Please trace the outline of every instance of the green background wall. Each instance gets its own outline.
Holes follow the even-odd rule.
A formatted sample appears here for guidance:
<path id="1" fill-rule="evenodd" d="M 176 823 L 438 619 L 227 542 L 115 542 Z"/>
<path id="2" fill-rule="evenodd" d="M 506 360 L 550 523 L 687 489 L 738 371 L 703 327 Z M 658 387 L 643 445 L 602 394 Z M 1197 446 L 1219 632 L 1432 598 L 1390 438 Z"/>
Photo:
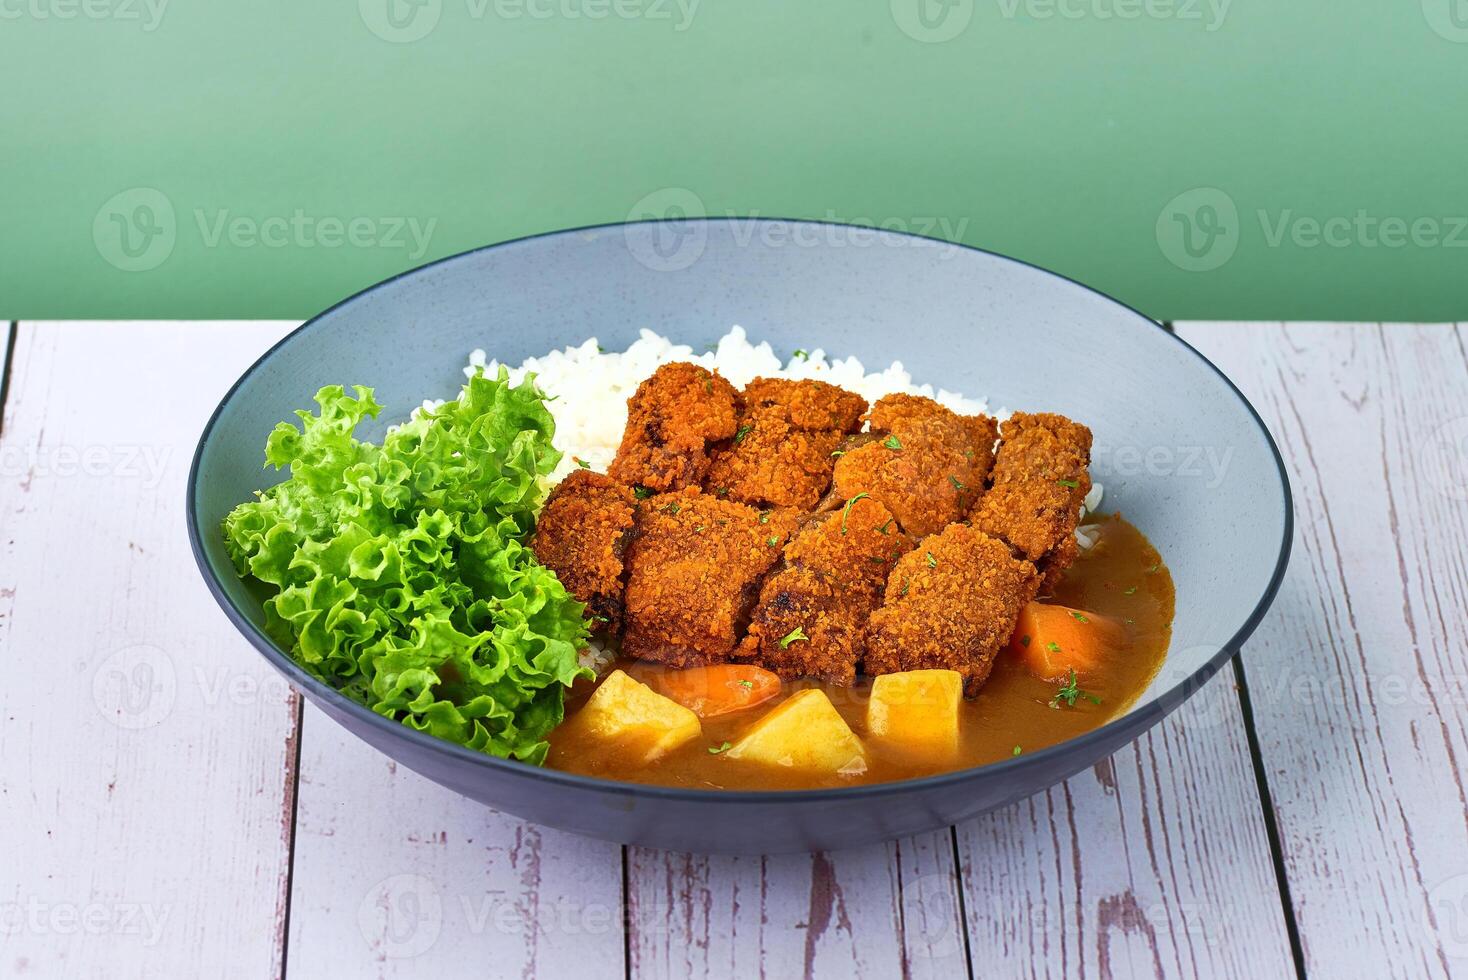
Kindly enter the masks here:
<path id="1" fill-rule="evenodd" d="M 824 218 L 920 231 L 1012 254 L 1090 283 L 1160 318 L 1468 319 L 1468 0 L 942 0 L 383 0 L 0 0 L 0 215 L 0 317 L 303 317 L 384 276 L 469 247 L 541 231 L 683 210 Z"/>

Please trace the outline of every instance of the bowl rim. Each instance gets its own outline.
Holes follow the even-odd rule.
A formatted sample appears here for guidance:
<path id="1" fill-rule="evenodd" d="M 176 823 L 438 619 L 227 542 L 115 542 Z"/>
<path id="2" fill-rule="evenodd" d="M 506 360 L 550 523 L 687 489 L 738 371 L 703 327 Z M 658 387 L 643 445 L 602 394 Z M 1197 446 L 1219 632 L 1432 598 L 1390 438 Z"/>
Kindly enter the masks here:
<path id="1" fill-rule="evenodd" d="M 1139 714 L 1161 712 L 1148 728 L 1193 693 L 1239 652 L 1267 613 L 1282 583 L 1292 548 L 1294 520 L 1293 493 L 1284 461 L 1275 440 L 1255 408 L 1232 381 L 1202 353 L 1166 327 L 1127 304 L 1095 288 L 1047 268 L 991 250 L 935 237 L 822 220 L 762 216 L 671 218 L 611 222 L 540 232 L 454 253 L 371 284 L 309 318 L 262 353 L 227 390 L 205 424 L 193 454 L 185 486 L 185 514 L 190 548 L 208 589 L 234 626 L 301 693 L 326 702 L 391 739 L 404 739 L 429 754 L 449 757 L 503 776 L 553 784 L 578 791 L 690 803 L 771 804 L 822 803 L 936 790 L 990 774 L 1001 779 L 1005 774 L 1059 760 L 1085 748 L 1105 745 L 1129 729 Z M 308 673 L 258 628 L 228 596 L 206 557 L 196 501 L 201 459 L 218 422 L 242 385 L 295 338 L 332 313 L 400 279 L 479 253 L 525 246 L 543 239 L 621 228 L 670 224 L 734 225 L 739 224 L 801 224 L 863 231 L 974 252 L 1000 261 L 1022 266 L 1090 293 L 1130 313 L 1183 348 L 1217 376 L 1249 414 L 1273 456 L 1283 497 L 1284 521 L 1274 569 L 1255 606 L 1234 634 L 1200 667 L 1171 687 L 1094 729 L 1048 747 L 990 763 L 922 777 L 849 787 L 790 790 L 697 789 L 586 776 L 484 754 L 404 725 L 350 699 Z"/>

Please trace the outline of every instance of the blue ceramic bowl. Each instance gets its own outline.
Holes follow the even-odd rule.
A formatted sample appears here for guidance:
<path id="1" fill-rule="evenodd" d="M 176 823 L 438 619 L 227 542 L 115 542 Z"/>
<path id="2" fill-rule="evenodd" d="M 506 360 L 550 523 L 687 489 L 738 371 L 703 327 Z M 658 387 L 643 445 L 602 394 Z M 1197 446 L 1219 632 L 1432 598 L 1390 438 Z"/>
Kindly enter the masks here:
<path id="1" fill-rule="evenodd" d="M 1288 484 L 1278 452 L 1255 411 L 1203 356 L 1147 318 L 1073 281 L 997 255 L 926 239 L 841 225 L 769 220 L 696 220 L 615 225 L 547 234 L 457 255 L 374 286 L 314 318 L 261 357 L 230 390 L 204 430 L 189 479 L 187 509 L 192 547 L 207 585 L 244 636 L 322 711 L 390 757 L 461 794 L 526 819 L 616 841 L 681 850 L 768 853 L 847 847 L 930 830 L 1024 798 L 1102 760 L 1175 709 L 1236 652 L 1265 614 L 1285 569 L 1293 519 Z M 918 381 L 987 397 L 994 406 L 1054 411 L 1085 421 L 1095 432 L 1094 476 L 1105 485 L 1106 509 L 1124 512 L 1165 555 L 1178 592 L 1172 650 L 1157 679 L 1130 711 L 1085 736 L 988 766 L 892 784 L 816 791 L 714 792 L 627 784 L 562 773 L 492 758 L 424 735 L 354 704 L 305 673 L 263 633 L 261 604 L 235 575 L 218 530 L 225 513 L 275 477 L 260 468 L 266 435 L 325 384 L 369 383 L 396 419 L 425 399 L 455 394 L 468 351 L 480 347 L 509 363 L 594 336 L 610 349 L 622 349 L 646 327 L 698 348 L 717 339 L 736 323 L 780 350 L 817 347 L 879 367 L 899 358 Z"/>

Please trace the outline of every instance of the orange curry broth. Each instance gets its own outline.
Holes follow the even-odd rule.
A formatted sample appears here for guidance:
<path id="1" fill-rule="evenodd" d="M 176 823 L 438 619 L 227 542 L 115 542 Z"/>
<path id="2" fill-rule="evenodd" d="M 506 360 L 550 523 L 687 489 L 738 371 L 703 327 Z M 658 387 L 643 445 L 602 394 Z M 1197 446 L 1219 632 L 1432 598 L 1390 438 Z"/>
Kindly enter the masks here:
<path id="1" fill-rule="evenodd" d="M 609 753 L 605 745 L 585 745 L 586 735 L 565 724 L 551 733 L 550 768 L 616 780 L 703 789 L 769 790 L 861 785 L 923 776 L 981 765 L 1058 743 L 1098 727 L 1125 711 L 1147 687 L 1167 652 L 1174 609 L 1174 586 L 1158 553 L 1137 529 L 1117 515 L 1099 521 L 1100 539 L 1068 571 L 1047 601 L 1111 617 L 1125 626 L 1127 641 L 1101 668 L 1079 675 L 1079 687 L 1101 703 L 1078 697 L 1073 706 L 1052 706 L 1059 683 L 1035 678 L 1007 647 L 999 652 L 993 672 L 978 696 L 961 703 L 959 756 L 941 763 L 898 753 L 874 740 L 867 740 L 868 770 L 854 775 L 817 775 L 730 758 L 708 750 L 736 740 L 750 725 L 796 691 L 810 687 L 822 690 L 858 736 L 865 738 L 870 679 L 861 678 L 850 688 L 810 679 L 784 682 L 780 695 L 755 707 L 702 721 L 703 736 L 650 764 Z M 615 664 L 640 681 L 670 667 L 621 658 Z M 579 683 L 566 698 L 567 718 L 579 710 L 595 686 Z"/>

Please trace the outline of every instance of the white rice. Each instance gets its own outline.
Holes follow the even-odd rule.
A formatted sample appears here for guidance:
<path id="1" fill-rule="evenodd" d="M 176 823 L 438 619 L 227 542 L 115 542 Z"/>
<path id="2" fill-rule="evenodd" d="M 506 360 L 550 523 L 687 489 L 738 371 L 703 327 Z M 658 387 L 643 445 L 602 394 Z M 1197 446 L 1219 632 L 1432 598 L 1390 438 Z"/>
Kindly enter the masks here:
<path id="1" fill-rule="evenodd" d="M 639 385 L 661 365 L 687 360 L 716 371 L 740 389 L 757 377 L 781 377 L 794 380 L 817 379 L 854 391 L 872 403 L 887 394 L 904 393 L 927 396 L 961 414 L 987 413 L 1002 419 L 1009 414 L 1006 410 L 991 411 L 986 400 L 914 382 L 900 361 L 872 374 L 854 357 L 829 359 L 822 349 L 789 353 L 783 362 L 766 341 L 751 345 L 743 328 L 736 325 L 710 350 L 699 353 L 644 328 L 638 340 L 623 352 L 604 351 L 593 337 L 578 346 L 554 351 L 507 368 L 512 382 L 518 384 L 531 372 L 547 397 L 557 425 L 554 444 L 565 456 L 549 480 L 554 485 L 583 461 L 595 470 L 605 472 L 615 456 L 627 420 L 627 401 Z M 474 350 L 464 371 L 467 377 L 482 369 L 493 376 L 501 365 L 482 350 Z M 583 662 L 600 669 L 612 655 L 594 643 L 583 655 Z M 1078 541 L 1084 550 L 1093 545 L 1099 529 L 1093 524 L 1077 528 Z M 1083 515 L 1098 507 L 1103 489 L 1096 483 L 1082 508 Z M 439 403 L 425 402 L 429 409 Z"/>
<path id="2" fill-rule="evenodd" d="M 663 364 L 680 361 L 692 362 L 716 371 L 739 389 L 757 377 L 822 380 L 858 393 L 871 402 L 887 394 L 902 392 L 927 396 L 964 415 L 988 412 L 987 402 L 927 385 L 916 385 L 899 361 L 881 371 L 869 374 L 855 357 L 830 360 L 822 349 L 790 354 L 784 363 L 767 342 L 751 345 L 743 328 L 734 325 L 712 350 L 699 353 L 646 329 L 624 353 L 603 351 L 594 337 L 579 346 L 551 352 L 508 368 L 512 382 L 519 383 L 527 372 L 535 373 L 538 386 L 547 394 L 558 427 L 554 445 L 566 455 L 551 480 L 557 482 L 578 465 L 572 457 L 588 462 L 592 469 L 604 472 L 616 454 L 627 418 L 627 401 L 639 384 Z M 468 377 L 481 367 L 492 376 L 501 365 L 482 350 L 474 350 L 464 371 Z"/>

